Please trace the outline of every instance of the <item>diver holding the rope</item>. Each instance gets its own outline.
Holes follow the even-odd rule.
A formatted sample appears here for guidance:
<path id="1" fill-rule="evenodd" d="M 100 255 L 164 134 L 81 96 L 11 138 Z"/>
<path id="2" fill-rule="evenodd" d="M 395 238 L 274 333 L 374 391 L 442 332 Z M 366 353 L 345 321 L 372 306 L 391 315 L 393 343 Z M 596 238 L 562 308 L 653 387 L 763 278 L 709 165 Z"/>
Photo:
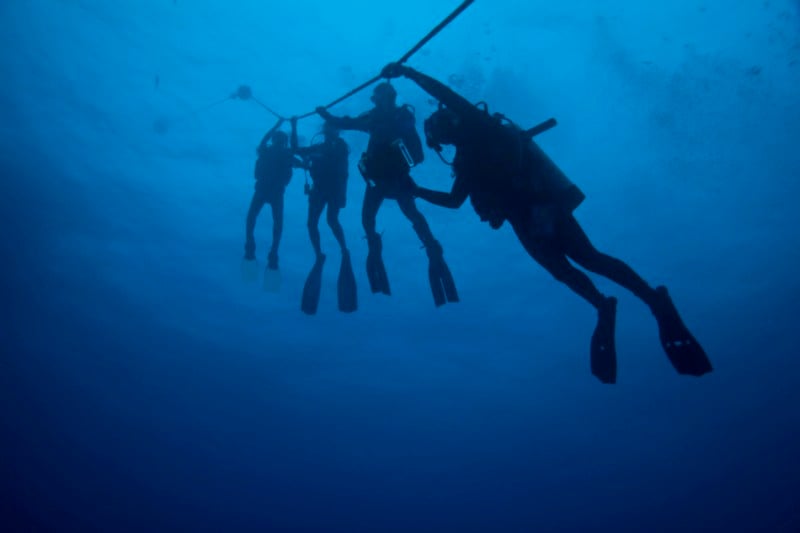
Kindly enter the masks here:
<path id="1" fill-rule="evenodd" d="M 255 180 L 255 188 L 246 219 L 246 236 L 244 260 L 249 263 L 256 260 L 254 231 L 257 217 L 265 204 L 271 205 L 273 222 L 271 247 L 268 256 L 266 275 L 277 274 L 278 268 L 278 250 L 282 234 L 284 210 L 284 196 L 286 187 L 291 180 L 294 168 L 304 168 L 304 162 L 295 156 L 289 145 L 289 136 L 279 129 L 285 120 L 280 119 L 265 135 L 257 148 L 257 157 L 254 174 Z"/>
<path id="2" fill-rule="evenodd" d="M 318 107 L 316 111 L 333 127 L 343 130 L 355 130 L 369 133 L 368 146 L 359 163 L 359 168 L 367 184 L 362 210 L 362 222 L 366 232 L 369 250 L 366 265 L 371 291 L 375 293 L 392 294 L 382 257 L 382 239 L 376 228 L 377 213 L 384 199 L 395 199 L 402 212 L 411 222 L 429 257 L 429 276 L 434 302 L 437 307 L 449 302 L 458 302 L 458 294 L 452 276 L 443 256 L 442 246 L 434 237 L 426 220 L 415 204 L 414 193 L 416 186 L 410 175 L 410 169 L 424 159 L 422 144 L 415 126 L 415 117 L 409 106 L 398 106 L 396 102 L 397 93 L 391 83 L 383 82 L 376 86 L 371 97 L 374 107 L 356 117 L 336 117 L 330 114 L 325 107 Z"/>
<path id="3" fill-rule="evenodd" d="M 357 295 L 355 279 L 343 229 L 339 220 L 340 210 L 346 206 L 349 149 L 347 144 L 341 137 L 338 130 L 328 121 L 324 122 L 322 130 L 323 141 L 304 147 L 298 147 L 297 124 L 297 117 L 291 117 L 291 147 L 294 153 L 303 158 L 308 164 L 312 183 L 306 183 L 305 190 L 309 200 L 308 218 L 307 222 L 309 235 L 316 258 L 315 263 L 305 283 L 300 309 L 307 314 L 316 314 L 320 294 L 322 270 L 326 256 L 322 253 L 320 241 L 319 219 L 327 206 L 327 222 L 340 248 L 342 256 L 338 282 L 338 306 L 341 312 L 352 312 L 357 310 Z"/>
<path id="4" fill-rule="evenodd" d="M 391 63 L 381 72 L 384 78 L 406 77 L 440 102 L 440 108 L 425 121 L 425 133 L 428 146 L 440 153 L 443 145 L 453 145 L 456 151 L 452 166 L 455 179 L 450 193 L 417 188 L 416 196 L 439 206 L 458 208 L 469 198 L 477 214 L 496 230 L 507 220 L 530 256 L 555 277 L 596 308 L 599 316 L 591 344 L 591 372 L 606 384 L 616 381 L 616 356 L 614 335 L 617 299 L 602 294 L 586 274 L 571 264 L 570 260 L 589 271 L 602 275 L 630 291 L 649 306 L 657 321 L 661 343 L 675 369 L 681 374 L 700 376 L 713 369 L 703 349 L 685 326 L 665 287 L 652 288 L 630 267 L 620 260 L 602 253 L 594 247 L 572 213 L 586 197 L 533 141 L 532 136 L 500 115 L 490 115 L 487 110 L 474 105 L 439 81 L 399 63 Z"/>

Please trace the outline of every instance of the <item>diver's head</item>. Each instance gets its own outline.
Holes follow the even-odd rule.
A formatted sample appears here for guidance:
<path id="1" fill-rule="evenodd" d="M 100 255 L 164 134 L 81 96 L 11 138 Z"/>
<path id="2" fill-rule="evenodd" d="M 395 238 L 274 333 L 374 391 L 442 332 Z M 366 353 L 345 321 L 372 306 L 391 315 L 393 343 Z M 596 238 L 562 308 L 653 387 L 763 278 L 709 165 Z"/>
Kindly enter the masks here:
<path id="1" fill-rule="evenodd" d="M 286 148 L 288 145 L 288 136 L 285 132 L 281 131 L 276 131 L 272 137 L 272 146 L 279 148 Z"/>
<path id="2" fill-rule="evenodd" d="M 339 129 L 335 127 L 331 121 L 324 121 L 321 131 L 325 138 L 326 139 L 333 139 L 339 137 Z"/>
<path id="3" fill-rule="evenodd" d="M 460 120 L 457 114 L 448 108 L 442 107 L 424 121 L 424 130 L 426 139 L 426 143 L 432 150 L 441 151 L 443 144 L 451 145 L 456 143 L 459 136 L 459 132 Z"/>
<path id="4" fill-rule="evenodd" d="M 371 97 L 371 100 L 378 109 L 385 109 L 393 107 L 396 105 L 396 101 L 397 93 L 393 86 L 388 82 L 382 82 L 376 86 Z"/>

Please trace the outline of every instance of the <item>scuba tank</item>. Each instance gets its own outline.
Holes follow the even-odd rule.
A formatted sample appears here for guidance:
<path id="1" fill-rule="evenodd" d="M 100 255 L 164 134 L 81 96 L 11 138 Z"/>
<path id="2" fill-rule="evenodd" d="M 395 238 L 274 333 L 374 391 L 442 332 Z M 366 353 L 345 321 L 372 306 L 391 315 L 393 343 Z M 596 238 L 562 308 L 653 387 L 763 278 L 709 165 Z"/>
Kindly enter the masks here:
<path id="1" fill-rule="evenodd" d="M 532 173 L 532 181 L 536 196 L 549 203 L 553 203 L 557 205 L 568 213 L 572 213 L 585 199 L 585 195 L 564 173 L 534 141 L 527 141 L 526 157 L 528 165 L 528 172 Z"/>
<path id="2" fill-rule="evenodd" d="M 518 153 L 511 179 L 512 187 L 517 190 L 531 192 L 537 202 L 554 204 L 569 214 L 573 211 L 585 200 L 585 195 L 563 172 L 535 142 L 533 137 L 554 127 L 557 123 L 555 119 L 551 119 L 525 131 L 501 113 L 496 113 L 489 115 L 488 106 L 483 102 L 483 111 L 493 119 L 496 123 L 509 132 L 513 132 L 518 149 Z"/>

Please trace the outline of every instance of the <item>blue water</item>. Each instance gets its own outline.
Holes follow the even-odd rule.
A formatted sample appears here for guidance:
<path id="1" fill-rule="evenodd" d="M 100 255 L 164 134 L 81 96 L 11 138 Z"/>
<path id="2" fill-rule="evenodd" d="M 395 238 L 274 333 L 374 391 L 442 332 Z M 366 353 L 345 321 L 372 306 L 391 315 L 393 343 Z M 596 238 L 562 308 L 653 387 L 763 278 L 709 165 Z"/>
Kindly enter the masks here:
<path id="1" fill-rule="evenodd" d="M 642 302 L 603 279 L 599 288 L 620 298 L 617 334 L 619 383 L 603 386 L 589 372 L 588 351 L 596 313 L 527 257 L 508 226 L 493 232 L 466 205 L 454 212 L 419 202 L 444 248 L 463 302 L 436 310 L 427 285 L 426 255 L 396 205 L 387 201 L 379 216 L 393 296 L 370 295 L 363 266 L 367 250 L 359 215 L 364 186 L 354 166 L 367 136 L 346 132 L 352 153 L 348 205 L 342 214 L 359 284 L 360 311 L 350 316 L 336 311 L 337 247 L 322 218 L 323 247 L 330 253 L 318 316 L 299 313 L 300 291 L 314 257 L 306 233 L 302 172 L 290 183 L 281 259 L 283 286 L 277 294 L 242 282 L 240 265 L 256 144 L 274 119 L 252 102 L 231 101 L 194 113 L 247 83 L 262 101 L 286 114 L 302 113 L 339 96 L 404 52 L 457 5 L 451 0 L 370 1 L 8 0 L 0 4 L 0 245 L 2 252 L 0 287 L 0 503 L 2 531 L 659 532 L 800 530 L 800 428 L 797 348 L 800 161 L 800 2 L 784 0 L 733 2 L 728 0 L 508 2 L 479 0 L 409 63 L 529 127 L 554 115 L 560 126 L 538 138 L 541 145 L 589 197 L 575 214 L 597 246 L 628 261 L 653 284 L 667 284 L 686 321 L 714 361 L 715 372 L 699 379 L 676 375 L 658 343 L 656 324 Z M 449 189 L 449 170 L 431 153 L 413 176 L 422 186 Z M 435 107 L 425 93 L 401 79 L 399 100 L 416 106 L 418 125 Z M 332 109 L 339 114 L 356 114 L 370 106 L 368 90 Z M 270 224 L 267 210 L 256 227 L 261 265 L 268 246 Z M 301 123 L 300 134 L 308 142 L 321 123 L 315 117 Z"/>

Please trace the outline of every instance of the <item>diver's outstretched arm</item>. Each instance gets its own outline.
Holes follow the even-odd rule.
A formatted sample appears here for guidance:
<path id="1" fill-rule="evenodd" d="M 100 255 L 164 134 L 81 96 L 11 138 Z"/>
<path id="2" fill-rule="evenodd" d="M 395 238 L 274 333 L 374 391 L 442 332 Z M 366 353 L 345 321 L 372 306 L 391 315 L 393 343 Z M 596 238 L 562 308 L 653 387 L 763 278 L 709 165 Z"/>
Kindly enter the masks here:
<path id="1" fill-rule="evenodd" d="M 459 115 L 472 113 L 477 109 L 466 99 L 441 82 L 408 66 L 393 63 L 386 66 L 382 72 L 383 76 L 389 78 L 403 76 L 413 81 L 422 89 Z"/>
<path id="2" fill-rule="evenodd" d="M 468 196 L 468 192 L 462 181 L 457 177 L 450 192 L 436 191 L 421 187 L 415 188 L 415 196 L 438 206 L 455 209 L 459 208 L 466 200 Z"/>
<path id="3" fill-rule="evenodd" d="M 369 112 L 364 113 L 355 118 L 347 116 L 339 117 L 333 115 L 324 107 L 321 106 L 316 108 L 316 112 L 327 122 L 329 122 L 336 128 L 342 130 L 355 130 L 365 132 L 369 132 L 370 121 Z"/>
<path id="4" fill-rule="evenodd" d="M 259 149 L 263 149 L 270 140 L 276 131 L 283 125 L 284 119 L 280 118 L 276 123 L 265 135 L 259 145 Z"/>

